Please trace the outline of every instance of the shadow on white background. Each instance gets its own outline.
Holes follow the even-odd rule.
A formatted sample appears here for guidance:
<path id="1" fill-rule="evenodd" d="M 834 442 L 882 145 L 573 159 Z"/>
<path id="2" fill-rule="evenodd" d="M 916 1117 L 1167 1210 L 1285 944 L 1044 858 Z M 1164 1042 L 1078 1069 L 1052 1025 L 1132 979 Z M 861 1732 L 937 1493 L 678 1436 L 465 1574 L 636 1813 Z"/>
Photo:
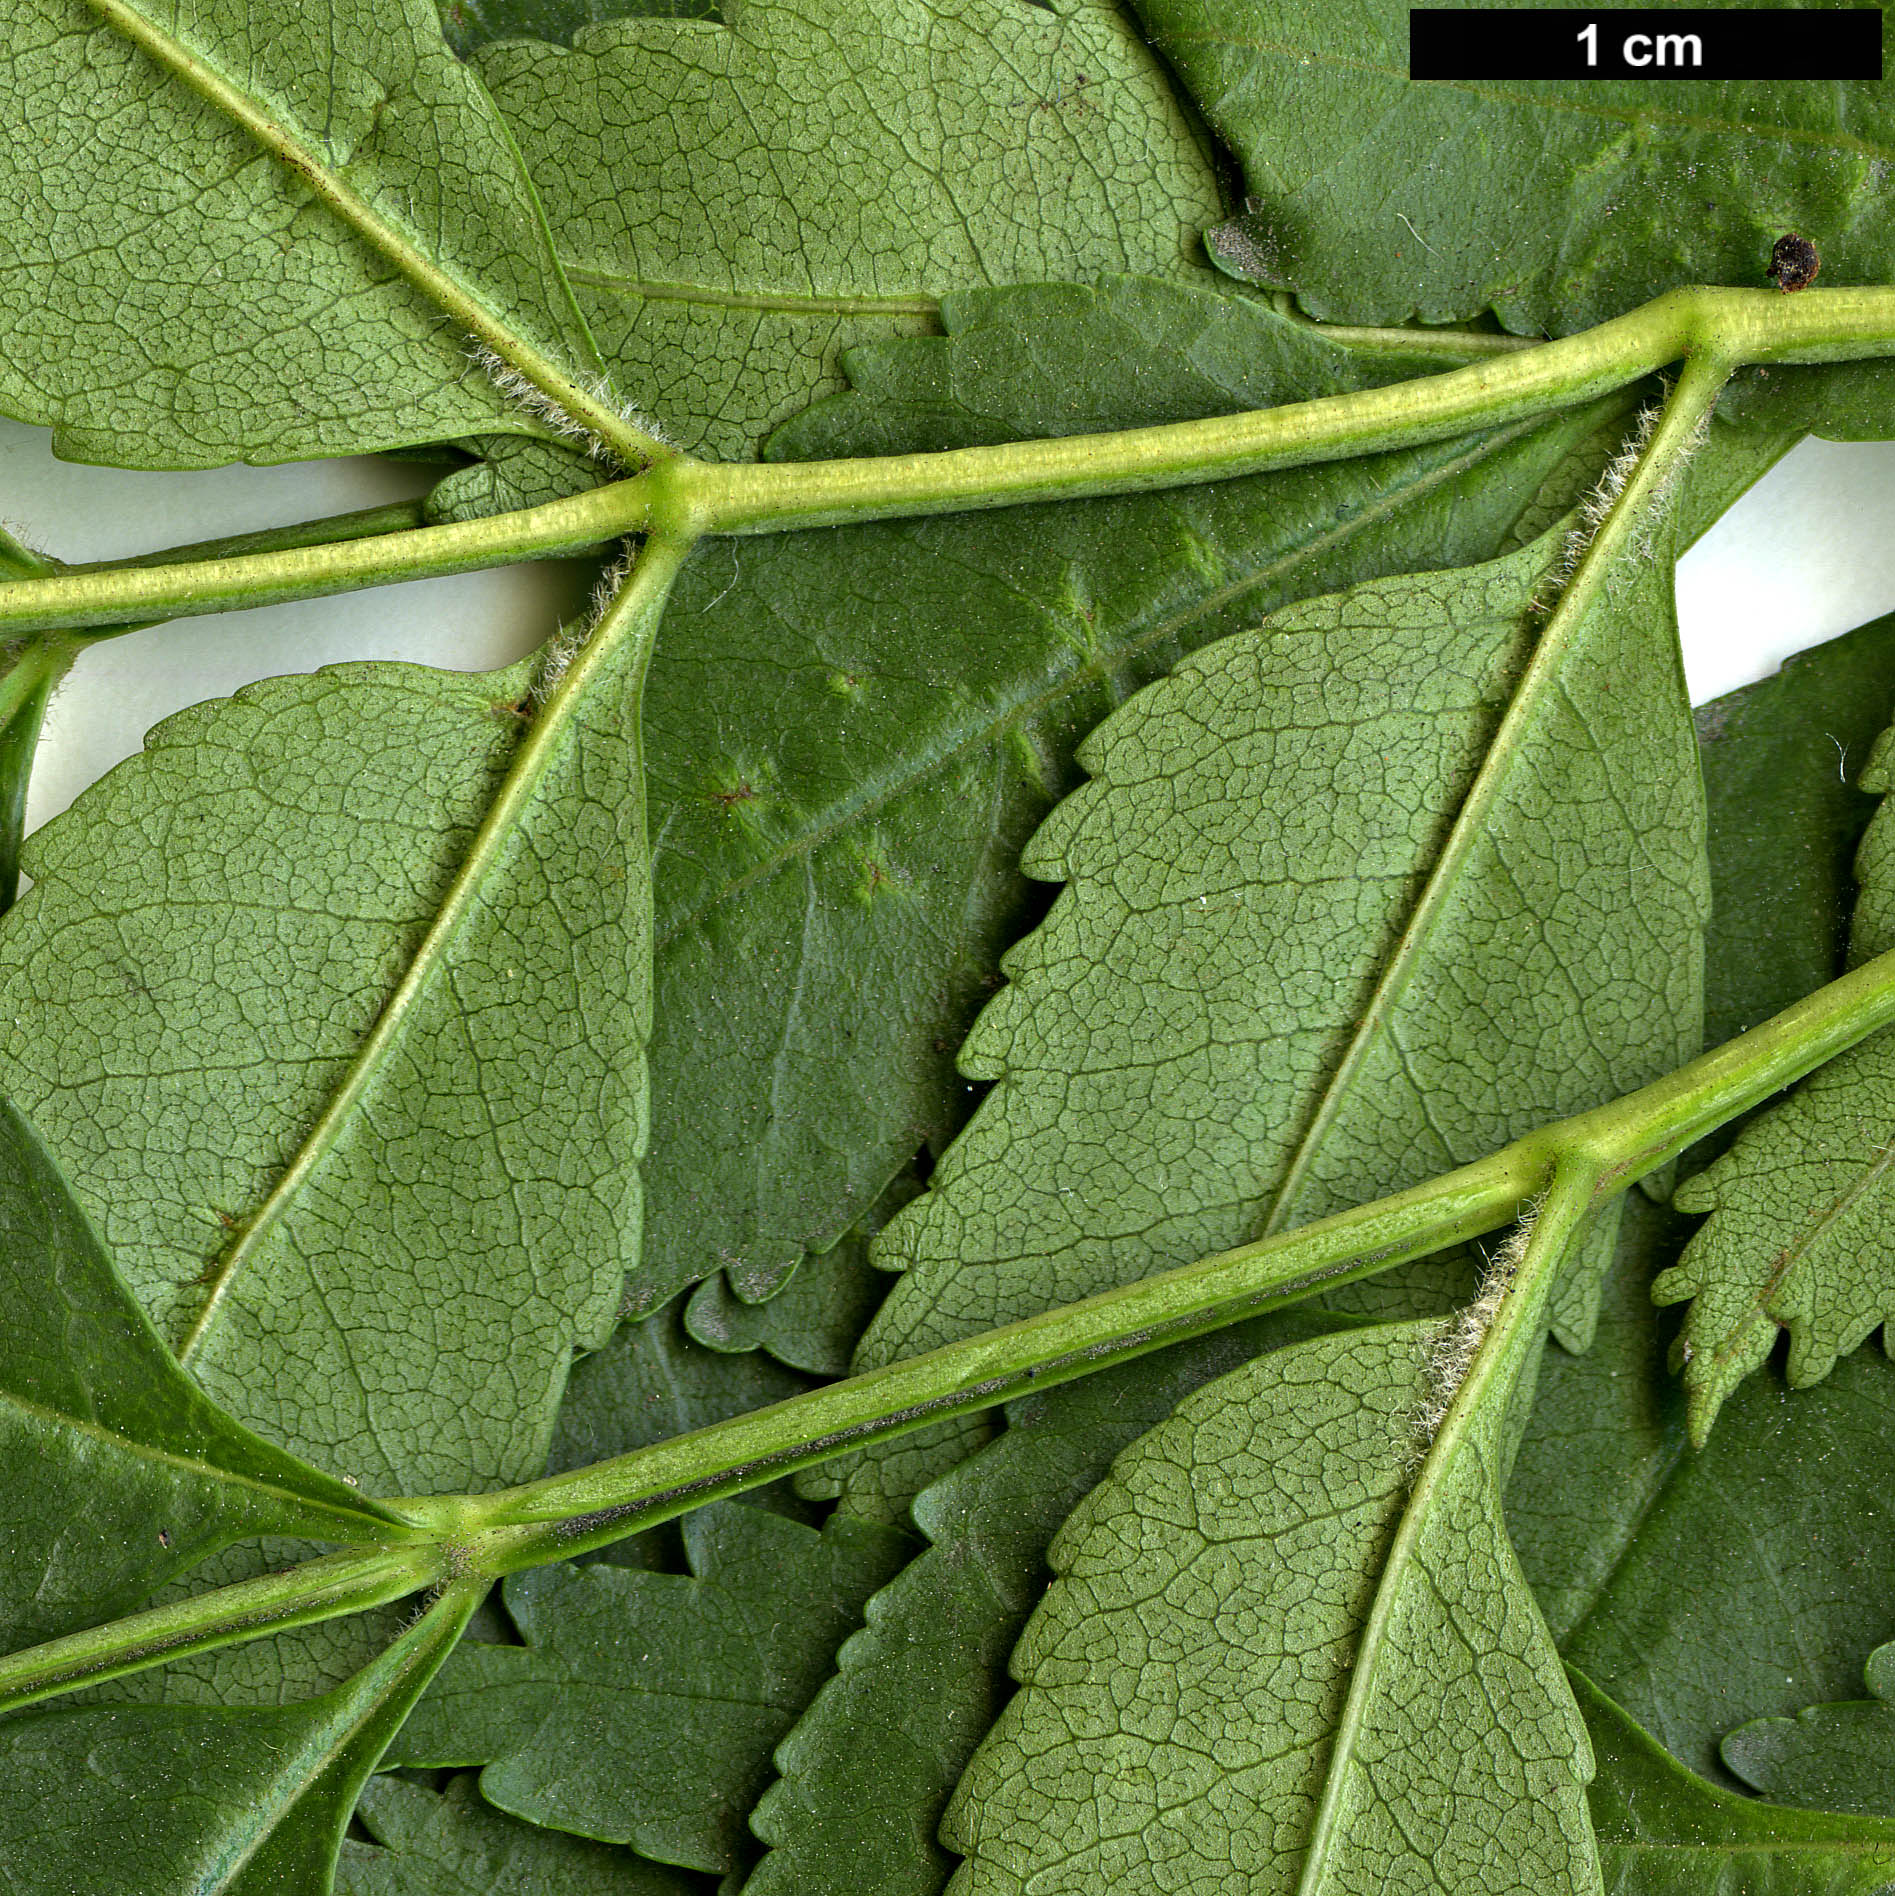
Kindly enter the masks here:
<path id="1" fill-rule="evenodd" d="M 184 622 L 96 646 L 83 655 L 53 705 L 29 797 L 29 828 L 48 820 L 110 766 L 137 751 L 149 726 L 178 709 L 265 677 L 358 658 L 392 658 L 465 670 L 496 668 L 526 654 L 583 605 L 590 569 L 564 562 L 516 567 Z M 1794 653 L 1895 609 L 1895 443 L 1837 444 L 1801 443 L 1679 563 L 1678 600 L 1688 683 L 1700 703 L 1767 674 Z M 277 525 L 418 496 L 428 486 L 424 471 L 373 458 L 193 473 L 142 473 L 67 464 L 52 458 L 47 432 L 0 419 L 0 523 L 29 544 L 71 561 L 123 557 L 172 544 Z"/>

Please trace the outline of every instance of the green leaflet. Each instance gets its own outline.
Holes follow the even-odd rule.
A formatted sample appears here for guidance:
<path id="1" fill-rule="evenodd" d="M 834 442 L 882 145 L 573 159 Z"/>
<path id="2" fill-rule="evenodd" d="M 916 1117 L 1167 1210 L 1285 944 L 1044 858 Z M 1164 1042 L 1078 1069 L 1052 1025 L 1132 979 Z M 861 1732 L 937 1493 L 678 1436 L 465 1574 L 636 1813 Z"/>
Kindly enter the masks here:
<path id="1" fill-rule="evenodd" d="M 878 1240 L 877 1260 L 904 1273 L 865 1336 L 857 1366 L 868 1368 L 1399 1189 L 1668 1070 L 1695 1049 L 1701 1004 L 1702 808 L 1671 616 L 1668 565 L 1638 565 L 1507 711 L 1533 654 L 1535 594 L 1552 586 L 1560 534 L 1502 560 L 1450 573 L 1401 576 L 1307 603 L 1195 655 L 1108 720 L 1078 753 L 1093 779 L 1049 817 L 1023 859 L 1029 873 L 1068 883 L 1046 923 L 1003 962 L 1010 979 L 963 1044 L 962 1071 L 996 1083 L 917 1201 Z M 918 1437 L 851 1474 L 867 1509 L 917 1488 L 928 1437 Z M 1555 1319 L 1576 1344 L 1590 1333 L 1592 1292 L 1610 1249 L 1609 1219 L 1593 1234 Z"/>
<path id="2" fill-rule="evenodd" d="M 479 1594 L 455 1590 L 365 1669 L 334 1692 L 280 1709 L 123 1706 L 17 1715 L 0 1724 L 0 1884 L 10 1896 L 236 1896 L 328 1896 L 335 1857 L 356 1798 L 387 1742 L 457 1638 Z"/>
<path id="3" fill-rule="evenodd" d="M 932 1544 L 868 1603 L 866 1627 L 842 1644 L 836 1672 L 776 1751 L 779 1778 L 752 1813 L 751 1828 L 771 1849 L 745 1884 L 746 1896 L 932 1896 L 946 1886 L 954 1861 L 934 1839 L 941 1814 L 974 1749 L 1008 1695 L 1007 1658 L 1045 1584 L 1045 1547 L 1071 1508 L 1105 1476 L 1117 1451 L 1163 1420 L 1182 1396 L 1261 1350 L 1298 1339 L 1339 1320 L 1301 1310 L 1245 1324 L 1009 1405 L 1005 1433 L 923 1492 L 913 1516 Z"/>
<path id="4" fill-rule="evenodd" d="M 356 1813 L 376 1841 L 372 1845 L 346 1840 L 338 1864 L 336 1896 L 468 1896 L 471 1891 L 499 1896 L 696 1896 L 697 1879 L 651 1864 L 622 1850 L 523 1823 L 483 1803 L 471 1777 L 456 1778 L 440 1797 L 417 1785 L 383 1776 L 366 1786 Z"/>
<path id="5" fill-rule="evenodd" d="M 899 1567 L 909 1544 L 888 1530 L 840 1518 L 821 1533 L 751 1507 L 719 1505 L 687 1516 L 683 1531 L 693 1577 L 624 1570 L 607 1565 L 541 1567 L 513 1576 L 504 1586 L 507 1605 L 526 1646 L 466 1646 L 453 1657 L 389 1754 L 395 1764 L 487 1764 L 480 1785 L 489 1802 L 538 1823 L 620 1843 L 661 1862 L 725 1872 L 741 1863 L 744 1818 L 767 1779 L 770 1752 L 829 1671 L 837 1644 L 859 1621 L 863 1604 Z"/>
<path id="6" fill-rule="evenodd" d="M 1738 1727 L 1725 1737 L 1719 1751 L 1726 1766 L 1762 1795 L 1790 1805 L 1887 1817 L 1895 1815 L 1895 1669 L 1895 1645 L 1883 1645 L 1870 1654 L 1863 1671 L 1869 1698 L 1812 1705 L 1794 1716 L 1760 1719 Z"/>
<path id="7" fill-rule="evenodd" d="M 604 1341 L 637 1243 L 650 936 L 636 705 L 666 568 L 638 576 L 557 697 L 531 718 L 531 665 L 479 677 L 369 664 L 265 683 L 178 716 L 35 841 L 27 859 L 37 884 L 0 939 L 0 1004 L 18 1025 L 0 1057 L 0 1080 L 34 1119 L 138 1295 L 201 1382 L 239 1418 L 371 1491 L 466 1489 L 538 1474 L 573 1349 Z"/>
<path id="8" fill-rule="evenodd" d="M 1313 316 L 1347 322 L 1456 321 L 1492 307 L 1511 330 L 1563 334 L 1604 319 L 1680 283 L 1763 284 L 1773 242 L 1787 229 L 1815 236 L 1826 281 L 1883 282 L 1895 274 L 1895 238 L 1880 178 L 1895 136 L 1886 89 L 1870 84 L 1831 87 L 1594 81 L 1467 85 L 1411 82 L 1407 76 L 1407 8 L 1374 0 L 1341 16 L 1303 0 L 1136 0 L 1139 17 L 1241 165 L 1251 197 L 1244 215 L 1206 237 L 1213 258 L 1237 276 L 1295 290 Z"/>
<path id="9" fill-rule="evenodd" d="M 533 190 L 477 78 L 451 56 L 429 0 L 20 0 L 0 54 L 0 123 L 38 133 L 2 141 L 0 197 L 9 207 L 9 244 L 0 268 L 0 405 L 20 418 L 53 426 L 64 454 L 126 465 L 183 467 L 337 454 L 465 435 L 544 430 L 498 393 L 465 353 L 470 332 L 575 412 L 594 406 L 579 384 L 598 362 L 555 259 Z M 291 169 L 292 148 L 352 209 L 317 201 Z M 231 88 L 260 124 L 247 131 L 194 86 Z M 122 36 L 145 30 L 158 57 Z"/>
<path id="10" fill-rule="evenodd" d="M 1589 1799 L 1609 1896 L 1702 1896 L 1707 1890 L 1752 1896 L 1883 1896 L 1895 1874 L 1895 1825 L 1824 1812 L 1816 1815 L 1735 1795 L 1687 1772 L 1580 1672 L 1571 1681 L 1587 1722 L 1597 1763 Z"/>
<path id="11" fill-rule="evenodd" d="M 572 51 L 518 41 L 483 52 L 479 68 L 544 200 L 566 270 L 623 385 L 662 416 L 685 448 L 738 459 L 835 376 L 835 352 L 845 340 L 930 329 L 943 294 L 982 285 L 1128 270 L 1201 279 L 1195 233 L 1220 213 L 1211 155 L 1143 40 L 1110 0 L 883 0 L 871 9 L 834 0 L 747 0 L 719 21 L 622 19 L 579 33 Z"/>
<path id="12" fill-rule="evenodd" d="M 1371 1892 L 1408 1887 L 1497 1892 L 1597 1889 L 1599 1872 L 1583 1797 L 1592 1755 L 1547 1632 L 1512 1555 L 1499 1514 L 1492 1412 L 1445 1459 L 1408 1556 L 1383 1570 L 1408 1502 L 1415 1416 L 1426 1395 L 1431 1325 L 1395 1325 L 1306 1343 L 1268 1356 L 1188 1397 L 1169 1420 L 1126 1451 L 1053 1542 L 1054 1580 L 1013 1657 L 1021 1688 L 975 1756 L 943 1824 L 943 1840 L 969 1858 L 953 1886 L 958 1896 L 1231 1887 L 1265 1891 Z"/>
<path id="13" fill-rule="evenodd" d="M 1672 1320 L 1649 1306 L 1651 1274 L 1676 1254 L 1680 1221 L 1635 1200 L 1628 1208 L 1619 1265 L 1593 1350 L 1581 1359 L 1551 1348 L 1542 1366 L 1535 1407 L 1507 1492 L 1507 1518 L 1522 1561 L 1570 1664 L 1578 1665 L 1690 1769 L 1724 1783 L 1717 1744 L 1733 1726 L 1762 1714 L 1792 1714 L 1815 1700 L 1855 1696 L 1868 1653 L 1895 1631 L 1895 1456 L 1895 1367 L 1878 1354 L 1853 1357 L 1819 1388 L 1793 1392 L 1769 1369 L 1736 1391 L 1707 1446 L 1693 1451 L 1686 1443 L 1682 1395 L 1664 1360 Z"/>
<path id="14" fill-rule="evenodd" d="M 1863 627 L 1792 658 L 1773 676 L 1700 708 L 1697 715 L 1710 819 L 1714 927 L 1708 943 L 1706 1044 L 1717 1046 L 1839 974 L 1855 890 L 1852 861 L 1875 802 L 1853 782 L 1895 703 L 1895 616 Z"/>
<path id="15" fill-rule="evenodd" d="M 391 1519 L 340 1483 L 236 1426 L 181 1372 L 119 1281 L 46 1152 L 11 1105 L 0 1099 L 0 1306 L 8 1312 L 0 1340 L 0 1463 L 9 1469 L 8 1524 L 0 1540 L 0 1647 L 10 1651 L 109 1619 L 143 1604 L 163 1583 L 245 1535 L 297 1532 L 337 1541 L 368 1541 L 388 1534 Z"/>
<path id="16" fill-rule="evenodd" d="M 1598 424 L 1597 412 L 1417 451 L 1147 497 L 711 545 L 683 575 L 655 658 L 647 708 L 653 814 L 657 995 L 647 1236 L 633 1295 L 648 1310 L 721 1263 L 742 1299 L 766 1298 L 805 1254 L 830 1249 L 925 1142 L 945 1142 L 966 1108 L 952 1053 L 993 984 L 998 953 L 1037 916 L 1035 896 L 1015 870 L 1019 848 L 1072 778 L 1073 745 L 1121 699 L 1190 651 L 1293 599 L 1382 573 L 1491 557 L 1555 471 L 1562 514 L 1576 495 L 1565 452 Z M 868 351 L 875 398 L 842 397 L 796 423 L 788 445 L 801 456 L 952 443 L 1032 422 L 1043 402 L 1063 427 L 1179 420 L 1369 383 L 1420 366 L 1413 357 L 1347 349 L 1253 305 L 1172 285 L 1120 281 L 970 294 L 946 306 L 949 336 Z M 1046 362 L 1022 394 L 982 363 Z M 974 404 L 914 431 L 943 386 Z"/>
<path id="17" fill-rule="evenodd" d="M 1886 1181 L 1895 1129 L 1889 1045 L 1878 1038 L 1833 1061 L 1742 1134 L 1724 1158 L 1680 1188 L 1675 1201 L 1682 1210 L 1714 1214 L 1675 1268 L 1653 1286 L 1661 1303 L 1691 1301 L 1682 1345 L 1694 1440 L 1704 1441 L 1732 1389 L 1766 1360 L 1782 1328 L 1790 1332 L 1788 1374 L 1793 1388 L 1816 1383 L 1895 1311 L 1895 1277 L 1890 1273 L 1885 1235 L 1891 1202 Z"/>
<path id="18" fill-rule="evenodd" d="M 1872 1038 L 1816 1072 L 1779 1105 L 1752 1123 L 1720 1160 L 1679 1189 L 1675 1201 L 1681 1210 L 1714 1214 L 1675 1267 L 1653 1286 L 1660 1303 L 1690 1301 L 1682 1345 L 1694 1438 L 1704 1440 L 1731 1390 L 1766 1359 L 1781 1328 L 1790 1331 L 1788 1374 L 1793 1388 L 1813 1384 L 1895 1312 L 1895 1281 L 1883 1232 L 1891 1203 L 1887 1176 L 1895 1140 L 1895 1073 L 1888 1035 Z M 1860 890 L 1850 952 L 1860 960 L 1895 941 L 1895 895 L 1890 894 L 1895 816 L 1885 806 L 1870 820 L 1856 859 Z M 1889 734 L 1882 734 L 1860 779 L 1867 792 L 1886 793 Z"/>

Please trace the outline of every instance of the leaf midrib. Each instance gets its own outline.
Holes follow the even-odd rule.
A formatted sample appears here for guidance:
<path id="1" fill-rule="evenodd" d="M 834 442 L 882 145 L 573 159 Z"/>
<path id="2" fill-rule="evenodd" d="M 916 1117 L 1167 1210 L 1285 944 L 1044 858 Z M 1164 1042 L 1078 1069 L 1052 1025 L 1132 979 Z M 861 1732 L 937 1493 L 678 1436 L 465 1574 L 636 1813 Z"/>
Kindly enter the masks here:
<path id="1" fill-rule="evenodd" d="M 344 1133 L 379 1073 L 386 1055 L 399 1043 L 408 1019 L 437 977 L 446 978 L 448 954 L 463 925 L 477 909 L 486 879 L 529 810 L 588 685 L 626 636 L 648 636 L 650 625 L 646 601 L 654 584 L 662 603 L 679 556 L 652 543 L 578 653 L 557 693 L 541 708 L 516 749 L 472 842 L 395 988 L 350 1061 L 348 1072 L 298 1146 L 293 1158 L 217 1265 L 203 1303 L 177 1350 L 178 1361 L 187 1366 L 211 1332 L 223 1304 L 255 1250 L 294 1205 L 304 1185 Z"/>
<path id="2" fill-rule="evenodd" d="M 1385 960 L 1349 1044 L 1318 1096 L 1289 1160 L 1259 1236 L 1277 1235 L 1295 1218 L 1297 1196 L 1338 1117 L 1354 1097 L 1361 1068 L 1389 1032 L 1395 1014 L 1460 885 L 1460 874 L 1487 833 L 1487 817 L 1506 788 L 1525 737 L 1558 677 L 1559 668 L 1588 620 L 1584 614 L 1562 626 L 1550 626 L 1536 643 L 1483 752 L 1480 765 L 1434 859 L 1424 885 Z"/>
<path id="3" fill-rule="evenodd" d="M 135 0 L 84 0 L 105 23 L 251 137 L 277 163 L 304 181 L 321 203 L 434 304 L 541 392 L 548 401 L 634 462 L 655 457 L 661 444 L 628 422 L 541 350 L 489 312 L 476 290 L 430 258 L 247 91 L 222 72 L 208 55 L 144 17 Z M 525 168 L 509 128 L 496 110 L 500 141 L 512 157 L 521 190 L 531 209 L 543 261 L 593 354 L 593 368 L 602 378 L 604 366 L 555 249 L 539 194 Z"/>
<path id="4" fill-rule="evenodd" d="M 939 317 L 940 298 L 920 292 L 908 295 L 840 294 L 811 294 L 762 290 L 725 289 L 697 283 L 640 278 L 622 271 L 563 260 L 563 272 L 573 282 L 618 295 L 655 300 L 684 301 L 708 306 L 789 313 Z"/>

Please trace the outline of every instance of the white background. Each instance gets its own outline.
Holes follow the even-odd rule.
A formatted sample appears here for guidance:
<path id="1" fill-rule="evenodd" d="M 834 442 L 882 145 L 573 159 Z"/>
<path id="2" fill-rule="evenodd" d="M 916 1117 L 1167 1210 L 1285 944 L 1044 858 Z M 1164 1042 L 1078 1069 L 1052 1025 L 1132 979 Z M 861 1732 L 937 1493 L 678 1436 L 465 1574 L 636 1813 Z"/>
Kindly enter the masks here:
<path id="1" fill-rule="evenodd" d="M 362 657 L 396 658 L 472 670 L 500 666 L 530 650 L 581 603 L 589 576 L 582 566 L 531 566 L 408 584 L 338 598 L 179 622 L 102 644 L 85 652 L 53 704 L 29 802 L 29 828 L 57 813 L 105 769 L 138 749 L 146 728 L 173 711 L 262 677 Z M 1693 701 L 1704 701 L 1765 675 L 1797 651 L 1895 609 L 1895 445 L 1804 442 L 1731 510 L 1679 566 L 1677 597 Z M 47 433 L 0 419 L 0 524 L 31 545 L 70 561 L 122 557 L 172 544 L 302 520 L 418 495 L 427 483 L 421 471 L 371 458 L 187 474 L 130 472 L 65 464 L 52 458 Z"/>

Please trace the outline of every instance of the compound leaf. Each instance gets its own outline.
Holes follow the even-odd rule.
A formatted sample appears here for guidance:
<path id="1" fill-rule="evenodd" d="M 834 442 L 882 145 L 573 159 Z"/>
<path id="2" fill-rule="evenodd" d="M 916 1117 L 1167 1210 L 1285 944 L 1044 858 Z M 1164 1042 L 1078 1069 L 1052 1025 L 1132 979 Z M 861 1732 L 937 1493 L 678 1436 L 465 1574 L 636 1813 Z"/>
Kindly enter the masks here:
<path id="1" fill-rule="evenodd" d="M 546 1566 L 511 1577 L 504 1598 L 526 1646 L 468 1645 L 453 1657 L 390 1754 L 393 1763 L 485 1765 L 480 1787 L 490 1803 L 534 1822 L 630 1846 L 658 1861 L 711 1871 L 729 1871 L 740 1863 L 744 1817 L 767 1782 L 769 1754 L 830 1669 L 838 1643 L 859 1622 L 863 1604 L 896 1570 L 910 1548 L 904 1537 L 866 1523 L 837 1519 L 823 1533 L 748 1506 L 719 1505 L 692 1514 L 683 1525 L 691 1577 L 599 1566 Z"/>
<path id="2" fill-rule="evenodd" d="M 364 1670 L 331 1693 L 279 1709 L 127 1705 L 21 1714 L 0 1725 L 0 1880 L 10 1896 L 246 1896 L 329 1896 L 336 1855 L 358 1793 L 396 1729 L 460 1634 L 476 1596 L 451 1592 Z"/>
<path id="3" fill-rule="evenodd" d="M 1391 1558 L 1409 1500 L 1415 1419 L 1428 1387 L 1429 1325 L 1395 1325 L 1319 1339 L 1271 1354 L 1189 1396 L 1169 1420 L 1128 1449 L 1061 1530 L 1050 1553 L 1056 1576 L 1013 1656 L 1020 1689 L 976 1754 L 948 1812 L 942 1839 L 969 1858 L 952 1888 L 969 1896 L 1244 1887 L 1258 1893 L 1431 1887 L 1499 1893 L 1597 1889 L 1599 1871 L 1582 1790 L 1593 1765 L 1583 1726 L 1500 1519 L 1492 1412 L 1485 1409 L 1415 1496 L 1423 1514 L 1406 1557 Z"/>
<path id="4" fill-rule="evenodd" d="M 649 617 L 596 654 L 597 677 L 535 714 L 530 663 L 487 676 L 368 664 L 265 682 L 173 718 L 28 848 L 35 885 L 0 939 L 0 1006 L 21 1025 L 0 1055 L 0 1079 L 34 1121 L 138 1296 L 203 1385 L 242 1421 L 375 1493 L 467 1488 L 538 1475 L 573 1350 L 605 1340 L 637 1245 L 650 919 L 636 714 Z M 486 814 L 517 751 L 534 773 L 496 818 Z"/>
<path id="5" fill-rule="evenodd" d="M 1383 573 L 1492 557 L 1551 474 L 1561 476 L 1557 513 L 1575 498 L 1564 455 L 1599 423 L 1595 412 L 1422 450 L 1149 497 L 721 543 L 686 569 L 667 617 L 646 703 L 652 784 L 657 986 L 648 1221 L 634 1304 L 649 1310 L 722 1264 L 742 1301 L 759 1301 L 858 1222 L 923 1143 L 945 1143 L 969 1096 L 951 1061 L 1005 946 L 1032 923 L 1037 904 L 1015 867 L 1030 830 L 1071 782 L 1073 745 L 1121 699 L 1193 650 L 1291 600 Z M 1413 354 L 1344 347 L 1254 305 L 1173 285 L 1123 281 L 969 294 L 948 304 L 949 336 L 875 349 L 873 393 L 821 404 L 793 430 L 799 456 L 951 445 L 1001 429 L 1161 422 L 1285 401 L 1422 367 Z"/>
<path id="6" fill-rule="evenodd" d="M 1523 683 L 1564 536 L 1554 532 L 1506 559 L 1449 573 L 1400 576 L 1298 606 L 1195 655 L 1113 715 L 1079 751 L 1092 780 L 1049 817 L 1023 859 L 1029 873 L 1068 883 L 1045 923 L 1003 961 L 1011 984 L 987 1007 L 961 1051 L 962 1071 L 995 1084 L 916 1202 L 877 1241 L 877 1261 L 905 1272 L 866 1333 L 857 1365 L 874 1366 L 1399 1189 L 1669 1070 L 1695 1049 L 1701 1003 L 1702 806 L 1664 569 L 1641 568 Z M 1609 1219 L 1594 1234 L 1555 1322 L 1582 1344 L 1611 1237 Z M 879 1489 L 913 1493 L 927 1438 L 917 1437 L 849 1476 L 867 1508 Z"/>

